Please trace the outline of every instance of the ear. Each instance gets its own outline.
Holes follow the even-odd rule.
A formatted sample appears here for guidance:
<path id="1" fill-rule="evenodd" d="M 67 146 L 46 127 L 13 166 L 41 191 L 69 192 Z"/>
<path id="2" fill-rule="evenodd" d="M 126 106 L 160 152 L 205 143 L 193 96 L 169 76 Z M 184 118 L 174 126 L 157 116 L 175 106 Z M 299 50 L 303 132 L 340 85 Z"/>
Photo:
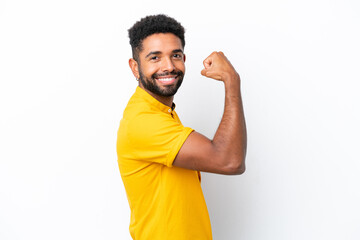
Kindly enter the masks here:
<path id="1" fill-rule="evenodd" d="M 129 65 L 133 74 L 137 80 L 138 78 L 139 80 L 140 75 L 139 74 L 139 67 L 137 61 L 135 59 L 131 58 L 130 60 L 129 58 Z"/>

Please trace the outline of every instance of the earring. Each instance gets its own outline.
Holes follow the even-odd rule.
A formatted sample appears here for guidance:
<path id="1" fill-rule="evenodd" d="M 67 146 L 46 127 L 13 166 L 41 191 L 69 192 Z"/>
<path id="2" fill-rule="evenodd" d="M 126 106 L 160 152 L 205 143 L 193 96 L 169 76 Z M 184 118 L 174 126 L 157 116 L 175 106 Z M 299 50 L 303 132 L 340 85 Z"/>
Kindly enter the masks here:
<path id="1" fill-rule="evenodd" d="M 136 78 L 136 81 L 139 81 L 139 78 Z"/>

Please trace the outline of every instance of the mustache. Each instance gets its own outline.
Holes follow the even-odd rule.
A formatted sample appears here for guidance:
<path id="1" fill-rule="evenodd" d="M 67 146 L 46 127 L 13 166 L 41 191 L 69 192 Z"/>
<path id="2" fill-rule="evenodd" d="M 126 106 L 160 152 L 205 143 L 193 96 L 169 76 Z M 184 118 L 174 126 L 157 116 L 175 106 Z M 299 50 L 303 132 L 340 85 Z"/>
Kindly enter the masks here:
<path id="1" fill-rule="evenodd" d="M 152 76 L 152 78 L 165 77 L 163 76 L 175 75 L 176 77 L 185 75 L 184 74 L 182 71 L 175 71 L 175 70 L 171 72 L 165 72 L 160 74 L 154 73 Z"/>

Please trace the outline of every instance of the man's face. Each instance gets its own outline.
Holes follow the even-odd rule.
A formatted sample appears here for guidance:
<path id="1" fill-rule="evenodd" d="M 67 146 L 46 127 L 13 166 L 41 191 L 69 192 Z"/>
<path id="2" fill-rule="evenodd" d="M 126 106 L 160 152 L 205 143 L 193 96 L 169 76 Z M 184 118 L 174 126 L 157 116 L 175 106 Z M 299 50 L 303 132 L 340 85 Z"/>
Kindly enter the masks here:
<path id="1" fill-rule="evenodd" d="M 149 36 L 142 41 L 142 50 L 139 54 L 139 63 L 138 61 L 140 86 L 146 89 L 156 95 L 165 97 L 169 97 L 175 94 L 182 83 L 185 71 L 185 64 L 184 66 L 185 57 L 180 39 L 176 35 L 169 33 L 158 33 Z"/>

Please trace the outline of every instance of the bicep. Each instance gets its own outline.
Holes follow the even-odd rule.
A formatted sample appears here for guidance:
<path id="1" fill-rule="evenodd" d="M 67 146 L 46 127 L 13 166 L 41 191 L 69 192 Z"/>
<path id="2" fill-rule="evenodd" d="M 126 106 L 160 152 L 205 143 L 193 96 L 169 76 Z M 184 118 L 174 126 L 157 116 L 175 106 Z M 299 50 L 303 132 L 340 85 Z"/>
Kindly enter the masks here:
<path id="1" fill-rule="evenodd" d="M 193 170 L 216 173 L 225 174 L 231 174 L 231 167 L 224 163 L 225 162 L 223 157 L 218 150 L 211 140 L 199 133 L 193 131 L 187 138 L 182 146 L 179 151 L 172 165 L 175 166 Z"/>

